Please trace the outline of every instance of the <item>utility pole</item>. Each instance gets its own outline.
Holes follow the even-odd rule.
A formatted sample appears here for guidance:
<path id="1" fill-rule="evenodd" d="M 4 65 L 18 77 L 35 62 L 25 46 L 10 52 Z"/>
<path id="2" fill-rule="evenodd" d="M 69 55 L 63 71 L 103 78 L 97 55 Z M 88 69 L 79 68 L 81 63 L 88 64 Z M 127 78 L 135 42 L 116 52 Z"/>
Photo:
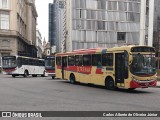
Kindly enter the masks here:
<path id="1" fill-rule="evenodd" d="M 145 36 L 146 22 L 146 0 L 141 0 L 141 9 L 140 13 L 141 11 L 140 16 L 140 40 L 139 45 L 143 45 L 141 46 L 145 45 Z M 153 0 L 151 0 L 151 1 L 152 1 Z"/>
<path id="2" fill-rule="evenodd" d="M 153 46 L 153 34 L 154 20 L 154 5 L 155 1 L 154 3 L 155 0 L 149 0 L 149 22 L 148 35 L 148 46 Z"/>

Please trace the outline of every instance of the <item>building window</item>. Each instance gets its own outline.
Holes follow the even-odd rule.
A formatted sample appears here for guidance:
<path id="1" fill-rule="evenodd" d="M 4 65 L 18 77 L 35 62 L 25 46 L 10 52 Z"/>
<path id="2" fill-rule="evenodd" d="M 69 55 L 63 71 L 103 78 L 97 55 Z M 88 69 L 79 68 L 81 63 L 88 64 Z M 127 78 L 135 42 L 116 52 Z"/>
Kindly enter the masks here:
<path id="1" fill-rule="evenodd" d="M 10 41 L 8 40 L 2 40 L 2 47 L 10 47 Z"/>
<path id="2" fill-rule="evenodd" d="M 105 30 L 105 22 L 103 21 L 97 21 L 97 29 L 100 30 Z"/>
<path id="3" fill-rule="evenodd" d="M 64 9 L 64 1 L 59 1 L 59 8 Z"/>
<path id="4" fill-rule="evenodd" d="M 7 7 L 8 9 L 8 0 L 0 0 L 0 8 L 6 9 Z"/>
<path id="5" fill-rule="evenodd" d="M 126 39 L 126 33 L 124 32 L 118 32 L 117 35 L 117 41 L 125 41 Z"/>
<path id="6" fill-rule="evenodd" d="M 4 13 L 0 14 L 0 29 L 9 29 L 9 14 L 7 13 Z"/>
<path id="7" fill-rule="evenodd" d="M 50 50 L 47 50 L 47 55 L 50 55 Z"/>

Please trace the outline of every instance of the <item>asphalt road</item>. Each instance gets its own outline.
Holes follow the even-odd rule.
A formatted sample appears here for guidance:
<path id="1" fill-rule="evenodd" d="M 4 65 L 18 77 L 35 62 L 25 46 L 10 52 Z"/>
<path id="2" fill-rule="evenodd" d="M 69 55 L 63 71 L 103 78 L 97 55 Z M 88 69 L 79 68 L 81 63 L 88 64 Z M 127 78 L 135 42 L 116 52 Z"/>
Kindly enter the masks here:
<path id="1" fill-rule="evenodd" d="M 30 77 L 26 78 L 20 77 L 13 78 L 10 76 L 0 74 L 0 111 L 160 111 L 160 88 L 156 88 L 138 89 L 134 91 L 130 92 L 131 91 L 121 89 L 117 90 L 107 90 L 103 87 L 90 85 L 81 84 L 73 85 L 66 81 L 57 79 L 53 80 L 49 77 Z M 60 118 L 54 118 L 58 120 Z M 73 118 L 69 120 L 75 120 Z M 88 118 L 89 120 L 92 118 Z"/>

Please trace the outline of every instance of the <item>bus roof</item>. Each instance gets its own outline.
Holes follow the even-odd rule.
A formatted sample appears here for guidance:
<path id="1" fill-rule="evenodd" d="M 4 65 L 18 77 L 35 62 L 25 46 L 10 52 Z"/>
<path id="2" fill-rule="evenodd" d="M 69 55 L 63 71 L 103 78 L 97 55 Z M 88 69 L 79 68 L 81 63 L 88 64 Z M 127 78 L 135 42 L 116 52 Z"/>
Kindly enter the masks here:
<path id="1" fill-rule="evenodd" d="M 29 59 L 34 59 L 43 60 L 45 59 L 37 58 L 29 57 L 25 56 L 13 55 L 9 55 L 11 56 L 15 57 L 13 56 L 17 57 Z M 5 57 L 10 57 L 8 56 L 2 56 Z"/>
<path id="2" fill-rule="evenodd" d="M 155 52 L 154 49 L 154 47 L 146 46 L 140 46 L 134 45 L 130 45 L 128 46 L 115 47 L 111 48 L 98 48 L 84 49 L 73 50 L 72 52 L 61 53 L 57 53 L 56 56 L 64 56 L 78 54 L 89 54 L 104 53 L 102 52 L 106 53 L 108 50 L 108 52 L 117 51 L 122 51 L 126 50 L 130 52 L 132 48 L 149 48 L 153 49 L 147 52 Z M 139 53 L 140 51 L 139 49 L 139 51 L 137 50 Z M 134 52 L 136 52 L 135 50 Z M 143 50 L 142 52 L 144 52 Z"/>

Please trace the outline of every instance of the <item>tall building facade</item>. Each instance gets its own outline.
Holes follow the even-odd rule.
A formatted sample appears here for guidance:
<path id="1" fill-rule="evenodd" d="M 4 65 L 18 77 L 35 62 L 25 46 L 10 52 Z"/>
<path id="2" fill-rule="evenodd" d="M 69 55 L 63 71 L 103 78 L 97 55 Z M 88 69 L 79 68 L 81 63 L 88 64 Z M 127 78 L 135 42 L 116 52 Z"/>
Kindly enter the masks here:
<path id="1" fill-rule="evenodd" d="M 120 46 L 126 44 L 139 44 L 139 40 L 140 20 L 140 0 L 86 0 L 66 0 L 66 29 L 67 33 L 66 42 L 67 47 L 67 51 L 71 51 L 75 49 L 87 48 L 104 47 L 109 47 Z"/>
<path id="2" fill-rule="evenodd" d="M 153 45 L 156 49 L 157 55 L 157 57 L 160 57 L 160 1 L 159 0 L 155 0 L 155 4 L 154 11 L 155 9 L 154 14 L 154 20 L 153 35 Z"/>
<path id="3" fill-rule="evenodd" d="M 36 31 L 36 42 L 37 52 L 37 56 L 38 58 L 42 58 L 43 51 L 42 40 L 42 36 L 39 30 L 37 28 Z"/>
<path id="4" fill-rule="evenodd" d="M 52 3 L 49 4 L 49 41 L 51 44 L 51 48 L 55 49 L 54 48 L 56 45 L 56 52 L 66 52 L 64 51 L 65 49 L 65 30 L 66 32 L 65 27 L 66 27 L 65 22 L 65 18 L 66 20 L 65 15 L 65 0 L 54 0 L 52 5 Z"/>
<path id="5" fill-rule="evenodd" d="M 160 11 L 159 13 L 160 7 L 160 1 L 158 0 L 101 0 L 66 0 L 66 22 L 65 20 L 66 26 L 66 51 L 71 51 L 75 49 L 87 48 L 102 47 L 110 47 L 126 45 L 132 44 L 139 45 L 141 40 L 141 30 L 144 34 L 143 41 L 144 45 L 148 45 L 156 47 L 158 53 L 160 44 L 159 33 L 159 25 Z M 144 17 L 142 21 L 142 6 L 145 2 Z M 141 27 L 141 22 L 144 23 L 144 28 Z M 153 36 L 149 35 L 153 32 Z M 153 37 L 153 39 L 150 38 Z"/>
<path id="6" fill-rule="evenodd" d="M 21 55 L 28 56 L 37 57 L 36 41 L 36 26 L 37 12 L 35 6 L 35 0 L 0 0 L 0 27 L 0 56 L 9 55 Z"/>
<path id="7" fill-rule="evenodd" d="M 56 45 L 56 4 L 53 0 L 53 3 L 49 3 L 49 40 L 50 44 L 52 47 Z"/>

